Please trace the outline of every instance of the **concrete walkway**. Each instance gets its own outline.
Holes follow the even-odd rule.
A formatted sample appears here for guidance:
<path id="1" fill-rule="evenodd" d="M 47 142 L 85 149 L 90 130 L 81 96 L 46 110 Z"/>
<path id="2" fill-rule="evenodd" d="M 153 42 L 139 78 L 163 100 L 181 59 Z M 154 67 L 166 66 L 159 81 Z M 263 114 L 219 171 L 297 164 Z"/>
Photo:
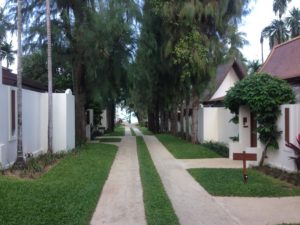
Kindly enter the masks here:
<path id="1" fill-rule="evenodd" d="M 242 197 L 215 197 L 214 199 L 219 203 L 232 215 L 239 220 L 241 225 L 274 225 L 286 223 L 295 223 L 300 224 L 300 215 L 299 211 L 300 203 L 300 197 L 293 197 L 271 198 L 264 198 Z"/>
<path id="2" fill-rule="evenodd" d="M 208 225 L 230 225 L 239 224 L 238 220 L 229 213 L 211 196 L 197 183 L 181 165 L 169 152 L 157 139 L 155 136 L 144 136 L 145 141 L 158 172 L 164 185 L 166 191 L 170 199 L 181 224 L 184 225 L 199 225 L 203 224 Z"/>
<path id="3" fill-rule="evenodd" d="M 122 140 L 117 154 L 112 166 L 108 179 L 105 184 L 101 195 L 91 221 L 91 225 L 146 225 L 143 201 L 143 195 L 139 171 L 139 167 L 137 155 L 136 142 L 136 137 L 125 136 Z"/>
<path id="4" fill-rule="evenodd" d="M 165 189 L 171 201 L 177 215 L 182 225 L 196 225 L 204 224 L 206 225 L 215 224 L 266 225 L 288 223 L 300 223 L 300 217 L 299 208 L 300 204 L 300 197 L 265 198 L 243 197 L 214 197 L 207 193 L 191 176 L 186 170 L 188 168 L 239 168 L 242 166 L 239 162 L 223 159 L 211 159 L 181 160 L 175 159 L 163 145 L 153 136 L 144 136 L 145 141 L 155 165 L 163 182 Z"/>
<path id="5" fill-rule="evenodd" d="M 133 136 L 131 134 L 130 127 L 129 126 L 125 126 L 125 136 Z"/>
<path id="6" fill-rule="evenodd" d="M 237 161 L 231 160 L 227 158 L 211 158 L 209 159 L 177 159 L 180 164 L 186 169 L 197 168 L 242 168 L 243 166 L 242 161 Z"/>
<path id="7" fill-rule="evenodd" d="M 143 136 L 143 133 L 136 127 L 134 126 L 132 127 L 137 137 L 138 136 Z"/>
<path id="8" fill-rule="evenodd" d="M 300 197 L 268 198 L 228 197 L 214 197 L 207 193 L 192 177 L 186 170 L 189 168 L 238 168 L 242 166 L 240 162 L 223 159 L 207 159 L 183 160 L 175 159 L 163 145 L 158 140 L 155 136 L 144 136 L 144 139 L 163 184 L 178 217 L 181 225 L 223 225 L 233 225 L 237 224 L 244 225 L 258 225 L 290 223 L 300 223 L 300 217 L 299 209 L 300 203 Z M 139 170 L 135 137 L 131 137 L 130 127 L 127 125 L 125 129 L 126 136 L 122 138 L 116 158 L 112 166 L 108 179 L 105 184 L 100 198 L 91 221 L 91 225 L 146 225 L 143 201 L 143 196 Z M 138 128 L 131 126 L 137 135 L 142 135 Z"/>

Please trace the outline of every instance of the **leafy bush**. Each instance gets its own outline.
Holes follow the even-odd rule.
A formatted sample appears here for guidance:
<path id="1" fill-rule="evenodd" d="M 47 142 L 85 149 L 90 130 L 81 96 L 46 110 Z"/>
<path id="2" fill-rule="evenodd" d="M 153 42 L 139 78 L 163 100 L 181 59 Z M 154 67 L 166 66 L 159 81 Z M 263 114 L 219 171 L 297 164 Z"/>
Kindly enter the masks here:
<path id="1" fill-rule="evenodd" d="M 209 141 L 210 142 L 205 142 L 202 144 L 201 145 L 215 152 L 224 157 L 229 157 L 229 149 L 224 143 Z"/>
<path id="2" fill-rule="evenodd" d="M 295 94 L 289 85 L 284 81 L 266 74 L 256 74 L 249 76 L 234 85 L 235 86 L 230 89 L 227 94 L 224 101 L 225 107 L 230 109 L 231 112 L 237 115 L 239 111 L 239 107 L 245 105 L 249 106 L 251 112 L 255 114 L 258 124 L 257 132 L 258 132 L 260 141 L 265 145 L 265 147 L 260 165 L 262 165 L 265 157 L 267 148 L 270 146 L 277 149 L 278 147 L 277 138 L 280 136 L 281 132 L 277 130 L 276 122 L 280 113 L 280 105 L 282 104 L 295 102 Z"/>

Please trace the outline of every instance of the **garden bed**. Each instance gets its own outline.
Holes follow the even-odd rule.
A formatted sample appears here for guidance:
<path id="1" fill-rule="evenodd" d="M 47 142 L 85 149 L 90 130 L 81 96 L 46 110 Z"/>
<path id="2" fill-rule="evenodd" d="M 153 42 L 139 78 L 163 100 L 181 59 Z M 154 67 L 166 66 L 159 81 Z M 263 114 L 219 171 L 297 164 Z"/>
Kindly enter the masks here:
<path id="1" fill-rule="evenodd" d="M 275 168 L 273 168 L 268 166 L 264 166 L 262 167 L 255 167 L 254 169 L 259 171 L 265 174 L 289 183 L 296 186 L 300 186 L 300 173 L 291 173 Z"/>

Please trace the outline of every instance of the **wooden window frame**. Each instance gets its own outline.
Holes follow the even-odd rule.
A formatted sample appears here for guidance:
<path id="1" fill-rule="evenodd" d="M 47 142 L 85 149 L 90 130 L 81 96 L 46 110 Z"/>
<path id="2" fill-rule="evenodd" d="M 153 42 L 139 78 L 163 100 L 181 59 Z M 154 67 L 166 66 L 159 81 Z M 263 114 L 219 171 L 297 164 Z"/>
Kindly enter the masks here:
<path id="1" fill-rule="evenodd" d="M 9 136 L 9 141 L 13 141 L 16 140 L 17 130 L 17 92 L 16 88 L 12 88 L 12 87 L 7 91 L 9 91 L 8 96 L 8 112 Z"/>
<path id="2" fill-rule="evenodd" d="M 284 111 L 284 134 L 285 142 L 290 142 L 290 110 L 289 108 L 285 108 Z"/>

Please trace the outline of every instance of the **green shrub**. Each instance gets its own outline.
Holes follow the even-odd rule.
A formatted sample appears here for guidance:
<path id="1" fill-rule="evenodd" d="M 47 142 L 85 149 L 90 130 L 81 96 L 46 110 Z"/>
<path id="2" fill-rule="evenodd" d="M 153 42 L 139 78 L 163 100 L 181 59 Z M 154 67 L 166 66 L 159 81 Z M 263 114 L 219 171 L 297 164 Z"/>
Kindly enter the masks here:
<path id="1" fill-rule="evenodd" d="M 223 143 L 211 141 L 207 142 L 203 142 L 205 143 L 201 144 L 202 146 L 215 152 L 224 157 L 229 157 L 229 150 L 228 146 L 227 146 Z"/>

